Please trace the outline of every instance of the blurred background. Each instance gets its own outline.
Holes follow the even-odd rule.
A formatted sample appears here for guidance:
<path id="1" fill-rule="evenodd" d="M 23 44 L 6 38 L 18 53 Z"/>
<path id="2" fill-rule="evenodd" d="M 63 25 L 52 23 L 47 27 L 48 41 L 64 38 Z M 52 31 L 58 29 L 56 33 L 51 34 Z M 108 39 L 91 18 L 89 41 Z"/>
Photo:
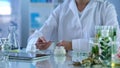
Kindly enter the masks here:
<path id="1" fill-rule="evenodd" d="M 0 0 L 0 37 L 7 37 L 9 32 L 8 29 L 9 26 L 12 25 L 16 26 L 17 28 L 16 27 L 17 31 L 16 29 L 17 36 L 19 43 L 21 46 L 22 47 L 26 47 L 27 43 L 27 40 L 30 35 L 37 29 L 41 28 L 41 27 L 44 23 L 45 21 L 53 10 L 55 8 L 61 3 L 65 0 Z M 114 4 L 115 7 L 117 11 L 118 16 L 118 20 L 120 24 L 120 7 L 119 9 L 120 5 L 120 0 L 107 0 Z"/>

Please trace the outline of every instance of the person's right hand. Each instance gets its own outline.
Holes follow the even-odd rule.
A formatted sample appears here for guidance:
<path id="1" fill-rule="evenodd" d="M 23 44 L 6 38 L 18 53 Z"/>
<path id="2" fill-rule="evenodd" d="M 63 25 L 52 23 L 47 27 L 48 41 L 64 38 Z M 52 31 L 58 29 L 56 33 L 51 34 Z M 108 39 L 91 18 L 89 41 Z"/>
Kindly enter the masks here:
<path id="1" fill-rule="evenodd" d="M 51 42 L 49 40 L 48 43 L 44 37 L 40 37 L 39 39 L 38 37 L 37 43 L 36 41 L 36 45 L 35 43 L 37 49 L 44 50 L 48 48 L 51 44 Z"/>

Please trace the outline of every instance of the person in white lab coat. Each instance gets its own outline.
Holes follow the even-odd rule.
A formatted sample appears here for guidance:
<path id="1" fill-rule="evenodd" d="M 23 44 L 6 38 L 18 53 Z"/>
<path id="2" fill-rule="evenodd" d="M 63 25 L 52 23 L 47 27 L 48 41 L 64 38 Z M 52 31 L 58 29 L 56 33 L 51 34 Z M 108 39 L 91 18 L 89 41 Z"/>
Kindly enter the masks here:
<path id="1" fill-rule="evenodd" d="M 31 48 L 34 48 L 42 50 L 48 49 L 52 41 L 57 41 L 59 42 L 58 45 L 62 45 L 64 46 L 66 50 L 73 50 L 80 46 L 75 44 L 81 40 L 79 39 L 85 39 L 89 37 L 94 37 L 95 26 L 104 25 L 113 26 L 117 26 L 118 30 L 119 28 L 118 22 L 117 20 L 117 16 L 115 8 L 112 4 L 105 0 L 66 0 L 56 8 L 49 17 L 46 21 L 42 28 L 34 33 L 33 35 L 29 37 L 28 45 L 27 46 L 26 51 L 30 51 L 34 49 Z"/>

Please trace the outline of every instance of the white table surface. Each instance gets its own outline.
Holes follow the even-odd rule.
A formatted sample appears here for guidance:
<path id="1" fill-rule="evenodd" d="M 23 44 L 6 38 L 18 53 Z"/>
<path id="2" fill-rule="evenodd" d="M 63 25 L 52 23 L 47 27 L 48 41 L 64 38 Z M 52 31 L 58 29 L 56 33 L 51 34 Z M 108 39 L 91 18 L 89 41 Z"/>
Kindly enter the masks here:
<path id="1" fill-rule="evenodd" d="M 4 61 L 1 62 L 0 60 L 0 68 L 84 68 L 79 66 L 74 66 L 72 65 L 73 61 L 73 59 L 76 59 L 76 57 L 69 56 L 72 55 L 70 54 L 72 53 L 68 54 L 65 56 L 57 56 L 57 57 L 52 54 L 49 56 L 49 57 L 36 60 L 31 61 L 19 60 L 10 60 L 2 62 Z M 120 67 L 112 67 L 115 68 L 120 68 Z M 82 58 L 84 58 L 83 56 Z"/>

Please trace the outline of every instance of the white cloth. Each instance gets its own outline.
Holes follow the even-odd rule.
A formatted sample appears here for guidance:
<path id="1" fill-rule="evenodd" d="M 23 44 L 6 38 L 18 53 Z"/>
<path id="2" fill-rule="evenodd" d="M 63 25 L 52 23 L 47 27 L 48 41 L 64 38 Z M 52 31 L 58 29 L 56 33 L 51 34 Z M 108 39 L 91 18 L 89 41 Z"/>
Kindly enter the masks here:
<path id="1" fill-rule="evenodd" d="M 34 37 L 39 38 L 37 37 L 44 36 L 49 42 L 49 40 L 54 41 L 62 41 L 60 40 L 73 41 L 71 42 L 75 44 L 72 44 L 73 50 L 75 50 L 73 49 L 79 46 L 74 42 L 75 39 L 78 43 L 77 39 L 83 39 L 87 37 L 85 36 L 90 37 L 94 37 L 95 26 L 102 25 L 117 26 L 119 28 L 118 22 L 117 19 L 117 15 L 115 9 L 115 7 L 110 3 L 104 0 L 90 0 L 90 1 L 83 11 L 82 12 L 80 17 L 79 14 L 75 1 L 76 0 L 65 0 L 64 3 L 60 4 L 53 12 L 46 21 L 42 28 L 37 32 L 32 35 L 33 36 L 28 39 L 30 40 Z M 27 41 L 29 42 L 28 43 L 27 48 L 28 48 L 29 48 L 30 44 L 28 44 L 32 42 Z M 35 42 L 33 43 L 32 44 L 36 43 Z M 28 49 L 26 49 L 28 50 L 30 49 Z"/>

